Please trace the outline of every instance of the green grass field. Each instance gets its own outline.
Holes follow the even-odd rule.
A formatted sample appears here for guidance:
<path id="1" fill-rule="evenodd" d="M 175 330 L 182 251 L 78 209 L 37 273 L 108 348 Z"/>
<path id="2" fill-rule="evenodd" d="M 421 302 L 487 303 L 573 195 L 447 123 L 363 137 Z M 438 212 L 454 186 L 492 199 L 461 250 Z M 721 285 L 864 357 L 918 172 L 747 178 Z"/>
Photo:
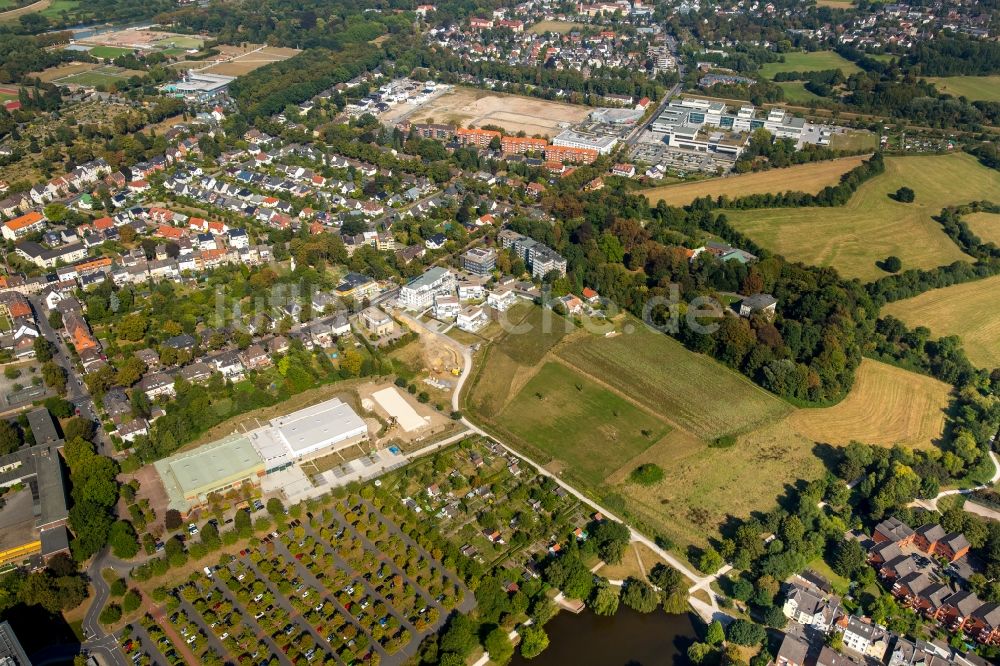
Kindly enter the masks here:
<path id="1" fill-rule="evenodd" d="M 514 326 L 486 350 L 487 360 L 483 367 L 473 375 L 468 396 L 469 403 L 482 415 L 491 418 L 501 411 L 506 402 L 531 375 L 547 353 L 572 329 L 572 324 L 548 310 L 524 304 L 519 304 L 506 313 L 509 323 Z"/>
<path id="2" fill-rule="evenodd" d="M 833 51 L 819 51 L 815 52 L 793 52 L 784 54 L 785 62 L 765 63 L 760 69 L 760 76 L 770 79 L 780 72 L 809 71 L 818 71 L 836 69 L 840 69 L 846 76 L 861 71 L 855 64 L 845 59 Z"/>
<path id="3" fill-rule="evenodd" d="M 560 363 L 548 361 L 498 416 L 510 434 L 551 456 L 553 466 L 594 486 L 603 482 L 609 470 L 634 457 L 665 436 L 670 429 L 667 424 Z"/>
<path id="4" fill-rule="evenodd" d="M 783 91 L 785 101 L 793 103 L 807 103 L 811 101 L 821 100 L 823 98 L 811 92 L 805 88 L 804 82 L 800 81 L 784 81 L 776 83 Z"/>
<path id="5" fill-rule="evenodd" d="M 128 70 L 112 66 L 105 66 L 92 70 L 70 75 L 57 80 L 56 83 L 63 85 L 72 84 L 89 87 L 108 86 L 124 81 L 134 75 L 142 76 L 146 73 L 136 70 Z"/>
<path id="6" fill-rule="evenodd" d="M 204 39 L 199 37 L 184 35 L 176 35 L 162 39 L 156 42 L 156 45 L 163 48 L 174 48 L 185 49 L 200 48 L 204 43 Z"/>
<path id="7" fill-rule="evenodd" d="M 113 59 L 125 54 L 132 52 L 132 49 L 119 47 L 101 46 L 96 46 L 90 49 L 89 54 L 96 58 L 107 59 Z"/>
<path id="8" fill-rule="evenodd" d="M 766 422 L 779 419 L 792 411 L 791 406 L 708 357 L 690 352 L 672 338 L 648 328 L 635 320 L 630 320 L 626 327 L 634 331 L 609 338 L 592 335 L 584 336 L 559 349 L 557 355 L 589 375 L 607 382 L 633 400 L 660 414 L 697 437 L 708 440 L 729 434 L 746 432 Z"/>
<path id="9" fill-rule="evenodd" d="M 870 281 L 886 274 L 874 263 L 890 255 L 900 256 L 904 268 L 931 268 L 968 258 L 951 242 L 932 218 L 944 207 L 994 197 L 1000 192 L 1000 174 L 981 165 L 971 155 L 957 153 L 947 155 L 886 158 L 886 172 L 862 185 L 845 207 L 741 210 L 726 211 L 730 223 L 760 244 L 793 260 L 815 265 L 831 265 L 844 275 Z M 917 200 L 909 204 L 898 203 L 887 196 L 905 185 L 915 190 Z"/>
<path id="10" fill-rule="evenodd" d="M 1000 102 L 1000 74 L 991 76 L 964 76 L 928 78 L 937 88 L 940 92 L 956 96 L 963 96 L 972 101 L 985 101 Z"/>
<path id="11" fill-rule="evenodd" d="M 924 326 L 930 329 L 934 336 L 956 335 L 960 337 L 969 359 L 979 367 L 990 369 L 1000 367 L 1000 313 L 994 305 L 997 291 L 1000 287 L 1000 275 L 989 278 L 929 291 L 912 298 L 890 303 L 883 307 L 882 312 L 897 317 L 911 326 Z"/>
<path id="12" fill-rule="evenodd" d="M 53 0 L 49 6 L 40 12 L 40 14 L 49 18 L 59 18 L 63 12 L 70 13 L 78 9 L 79 5 L 81 4 L 80 0 Z"/>
<path id="13" fill-rule="evenodd" d="M 464 399 L 464 410 L 475 421 L 592 496 L 618 510 L 647 533 L 665 536 L 679 546 L 705 546 L 731 516 L 746 517 L 757 511 L 768 511 L 792 483 L 822 475 L 824 466 L 816 454 L 817 442 L 839 445 L 856 438 L 890 445 L 899 441 L 915 446 L 936 435 L 940 415 L 925 407 L 930 403 L 939 411 L 948 387 L 885 365 L 866 360 L 855 387 L 844 402 L 825 409 L 797 409 L 710 358 L 689 351 L 665 335 L 646 328 L 630 316 L 616 320 L 617 336 L 603 337 L 578 329 L 568 334 L 532 336 L 505 333 L 481 352 Z M 663 480 L 647 487 L 629 480 L 629 474 L 642 463 L 656 463 L 666 472 Z M 537 306 L 520 305 L 512 321 L 538 324 L 544 316 Z M 723 434 L 734 434 L 737 442 L 727 448 L 710 447 L 709 442 Z"/>

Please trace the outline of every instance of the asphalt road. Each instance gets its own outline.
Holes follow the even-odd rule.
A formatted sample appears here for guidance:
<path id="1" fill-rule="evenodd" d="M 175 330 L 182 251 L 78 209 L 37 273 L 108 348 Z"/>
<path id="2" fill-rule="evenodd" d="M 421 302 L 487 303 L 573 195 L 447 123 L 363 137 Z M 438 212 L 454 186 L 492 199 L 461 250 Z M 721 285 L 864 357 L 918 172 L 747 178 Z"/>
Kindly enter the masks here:
<path id="1" fill-rule="evenodd" d="M 67 390 L 66 399 L 73 403 L 79 410 L 81 416 L 95 422 L 98 426 L 96 431 L 98 436 L 98 453 L 109 456 L 113 456 L 114 448 L 101 427 L 93 400 L 81 377 L 77 372 L 65 342 L 56 330 L 51 327 L 48 320 L 44 303 L 38 296 L 30 296 L 29 300 L 34 310 L 40 330 L 44 337 L 55 346 L 54 360 L 66 371 L 67 379 Z"/>

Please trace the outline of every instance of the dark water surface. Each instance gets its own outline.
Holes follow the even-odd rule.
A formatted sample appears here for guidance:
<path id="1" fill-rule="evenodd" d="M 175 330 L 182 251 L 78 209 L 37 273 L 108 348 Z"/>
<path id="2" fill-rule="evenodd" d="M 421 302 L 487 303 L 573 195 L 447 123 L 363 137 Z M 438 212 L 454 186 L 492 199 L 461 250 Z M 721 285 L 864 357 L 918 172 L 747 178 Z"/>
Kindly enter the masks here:
<path id="1" fill-rule="evenodd" d="M 641 614 L 621 604 L 614 617 L 600 617 L 587 610 L 578 615 L 563 610 L 544 627 L 551 641 L 549 647 L 535 659 L 525 660 L 517 652 L 511 664 L 518 666 L 670 666 L 688 663 L 686 652 L 689 645 L 698 639 L 691 615 L 669 615 L 659 610 L 650 614 Z"/>

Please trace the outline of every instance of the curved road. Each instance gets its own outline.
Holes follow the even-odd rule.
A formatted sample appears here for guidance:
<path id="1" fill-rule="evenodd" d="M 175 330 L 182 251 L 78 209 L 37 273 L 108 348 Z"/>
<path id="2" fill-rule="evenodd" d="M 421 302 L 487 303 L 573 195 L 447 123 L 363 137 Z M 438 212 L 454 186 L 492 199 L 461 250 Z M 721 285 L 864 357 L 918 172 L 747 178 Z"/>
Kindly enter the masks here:
<path id="1" fill-rule="evenodd" d="M 968 495 L 975 491 L 989 488 L 1000 482 L 1000 461 L 995 452 L 991 451 L 988 454 L 995 468 L 994 474 L 988 483 L 964 489 L 953 489 L 940 492 L 938 495 L 931 499 L 921 499 L 911 502 L 908 506 L 918 506 L 933 511 L 937 511 L 937 502 L 944 497 L 956 495 Z"/>
<path id="2" fill-rule="evenodd" d="M 713 619 L 729 619 L 719 609 L 715 595 L 710 588 L 710 584 L 730 570 L 731 566 L 725 565 L 712 575 L 702 576 L 690 570 L 687 566 L 648 537 L 629 526 L 632 539 L 643 544 L 679 571 L 692 582 L 689 592 L 689 603 L 702 617 L 709 621 Z M 462 422 L 472 431 L 495 440 L 508 451 L 537 469 L 539 473 L 552 479 L 565 490 L 581 501 L 591 506 L 612 520 L 628 524 L 612 512 L 547 470 L 540 464 L 509 446 L 495 436 L 469 421 L 463 414 Z M 420 329 L 427 335 L 437 336 L 442 342 L 456 350 L 463 357 L 463 370 L 455 386 L 452 397 L 452 411 L 460 411 L 460 398 L 463 387 L 471 372 L 472 366 L 472 355 L 470 349 L 447 335 L 430 329 L 418 320 L 404 313 L 399 313 L 400 318 L 416 329 Z M 710 604 L 693 596 L 698 590 L 705 590 L 711 600 Z"/>
<path id="3" fill-rule="evenodd" d="M 110 587 L 101 573 L 107 567 L 120 574 L 127 574 L 133 566 L 113 557 L 106 548 L 97 554 L 88 570 L 88 574 L 94 587 L 95 596 L 85 615 L 82 626 L 85 637 L 83 648 L 92 653 L 101 654 L 106 665 L 126 666 L 126 662 L 118 647 L 118 641 L 114 634 L 107 634 L 99 621 L 99 616 L 110 596 Z"/>

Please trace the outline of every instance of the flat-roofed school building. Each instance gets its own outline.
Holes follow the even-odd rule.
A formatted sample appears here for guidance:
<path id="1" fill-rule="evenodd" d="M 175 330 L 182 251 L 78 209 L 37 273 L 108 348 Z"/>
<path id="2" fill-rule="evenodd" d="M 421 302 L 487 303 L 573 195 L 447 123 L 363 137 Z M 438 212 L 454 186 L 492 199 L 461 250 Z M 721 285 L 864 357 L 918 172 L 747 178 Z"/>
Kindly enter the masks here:
<path id="1" fill-rule="evenodd" d="M 223 493 L 248 483 L 256 487 L 264 475 L 264 462 L 245 434 L 236 434 L 183 453 L 155 462 L 154 466 L 162 481 L 169 498 L 168 508 L 175 509 L 184 514 L 207 503 L 208 496 L 214 493 Z"/>
<path id="2" fill-rule="evenodd" d="M 368 436 L 367 424 L 355 412 L 351 406 L 335 398 L 271 420 L 268 426 L 251 431 L 247 435 L 263 460 L 268 472 L 284 468 L 295 461 L 336 451 L 366 440 Z"/>

